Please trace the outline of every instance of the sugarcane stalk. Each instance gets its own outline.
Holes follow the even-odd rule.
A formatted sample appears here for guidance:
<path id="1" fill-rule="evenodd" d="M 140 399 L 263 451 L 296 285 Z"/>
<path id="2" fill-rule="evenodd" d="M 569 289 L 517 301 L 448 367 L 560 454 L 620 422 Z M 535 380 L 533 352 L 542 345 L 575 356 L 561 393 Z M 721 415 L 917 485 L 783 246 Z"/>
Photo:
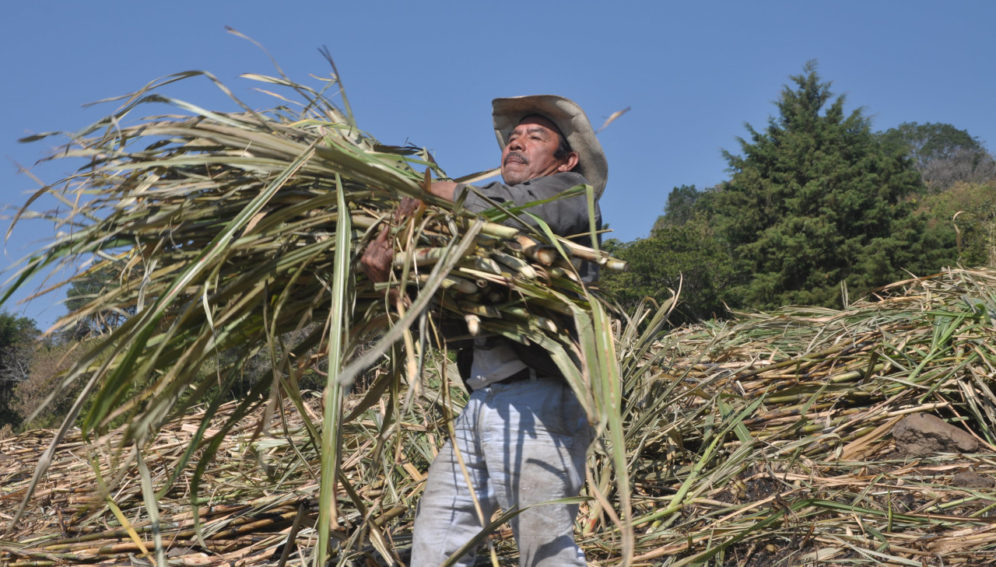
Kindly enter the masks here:
<path id="1" fill-rule="evenodd" d="M 531 259 L 544 266 L 552 266 L 557 257 L 556 249 L 552 246 L 539 243 L 527 235 L 521 234 L 515 235 L 515 241 L 522 253 Z"/>
<path id="2" fill-rule="evenodd" d="M 501 312 L 496 306 L 476 303 L 472 303 L 459 300 L 455 302 L 455 306 L 458 311 L 463 313 L 475 315 L 480 317 L 495 318 L 501 318 L 502 316 Z"/>
<path id="3" fill-rule="evenodd" d="M 410 260 L 415 266 L 422 267 L 430 266 L 435 264 L 444 257 L 447 252 L 447 248 L 417 248 L 409 253 L 401 253 L 395 254 L 392 260 L 393 268 L 400 269 L 406 266 Z"/>
<path id="4" fill-rule="evenodd" d="M 461 294 L 469 296 L 478 293 L 483 285 L 479 285 L 476 281 L 472 281 L 462 277 L 450 274 L 444 278 L 441 287 L 447 290 L 454 291 Z M 417 277 L 421 283 L 426 283 L 429 278 L 429 274 L 421 274 Z"/>
<path id="5" fill-rule="evenodd" d="M 495 250 L 489 253 L 490 257 L 499 263 L 510 269 L 520 277 L 526 279 L 536 279 L 538 275 L 537 271 L 529 263 L 522 259 L 506 253 Z"/>
<path id="6" fill-rule="evenodd" d="M 480 329 L 480 317 L 475 314 L 467 314 L 463 316 L 466 323 L 469 335 L 475 337 L 479 335 Z"/>
<path id="7" fill-rule="evenodd" d="M 552 319 L 539 315 L 532 311 L 527 309 L 524 306 L 519 305 L 515 306 L 503 306 L 499 308 L 502 313 L 514 317 L 518 319 L 527 321 L 551 333 L 556 333 L 560 330 L 557 325 Z"/>

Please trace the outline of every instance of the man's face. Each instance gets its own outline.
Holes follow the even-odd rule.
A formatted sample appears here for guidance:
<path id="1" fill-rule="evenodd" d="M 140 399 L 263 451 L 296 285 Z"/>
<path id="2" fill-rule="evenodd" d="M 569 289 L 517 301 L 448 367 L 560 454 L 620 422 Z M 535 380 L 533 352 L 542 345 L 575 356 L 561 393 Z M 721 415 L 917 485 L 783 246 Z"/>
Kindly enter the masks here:
<path id="1" fill-rule="evenodd" d="M 576 165 L 577 157 L 573 152 L 563 159 L 556 159 L 555 154 L 559 146 L 559 136 L 555 126 L 551 121 L 539 116 L 530 116 L 523 119 L 510 134 L 502 153 L 501 173 L 505 182 L 512 185 L 561 171 L 570 171 Z"/>

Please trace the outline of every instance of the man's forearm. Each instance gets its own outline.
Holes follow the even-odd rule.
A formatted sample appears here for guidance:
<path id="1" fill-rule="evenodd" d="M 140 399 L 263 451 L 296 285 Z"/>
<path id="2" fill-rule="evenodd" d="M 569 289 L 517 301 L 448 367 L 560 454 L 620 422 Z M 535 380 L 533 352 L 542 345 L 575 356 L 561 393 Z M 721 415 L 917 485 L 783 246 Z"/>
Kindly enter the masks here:
<path id="1" fill-rule="evenodd" d="M 452 202 L 455 196 L 455 191 L 458 184 L 452 181 L 438 180 L 440 181 L 432 181 L 429 188 L 429 192 L 434 195 Z"/>

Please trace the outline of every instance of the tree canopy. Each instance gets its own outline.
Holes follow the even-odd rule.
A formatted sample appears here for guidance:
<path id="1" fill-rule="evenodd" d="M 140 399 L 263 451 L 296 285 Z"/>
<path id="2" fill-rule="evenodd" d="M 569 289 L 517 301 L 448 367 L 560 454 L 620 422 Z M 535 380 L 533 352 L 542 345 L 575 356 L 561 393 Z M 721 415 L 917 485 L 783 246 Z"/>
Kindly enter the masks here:
<path id="1" fill-rule="evenodd" d="M 715 235 L 707 222 L 695 222 L 691 221 L 677 225 L 665 224 L 655 229 L 650 237 L 622 245 L 612 250 L 612 254 L 628 262 L 629 270 L 623 273 L 605 273 L 602 286 L 610 292 L 622 306 L 630 310 L 646 297 L 661 303 L 667 301 L 675 291 L 681 289 L 681 298 L 670 320 L 675 324 L 725 316 L 727 310 L 722 302 L 722 292 L 733 280 L 732 266 L 722 243 Z"/>
<path id="2" fill-rule="evenodd" d="M 912 159 L 916 169 L 920 172 L 927 187 L 933 192 L 940 192 L 959 182 L 982 182 L 996 178 L 996 162 L 979 140 L 973 137 L 966 131 L 948 124 L 938 123 L 919 124 L 915 122 L 906 122 L 881 134 L 882 142 L 891 150 L 905 153 Z"/>
<path id="3" fill-rule="evenodd" d="M 996 182 L 984 183 L 970 183 L 960 182 L 942 192 L 926 196 L 921 202 L 921 206 L 928 218 L 928 231 L 939 239 L 947 238 L 949 246 L 954 246 L 957 253 L 957 263 L 966 266 L 983 266 L 996 267 Z"/>
<path id="4" fill-rule="evenodd" d="M 833 98 L 829 82 L 822 82 L 813 63 L 808 63 L 802 74 L 790 77 L 795 87 L 784 87 L 777 105 L 779 116 L 771 118 L 763 133 L 747 125 L 751 140 L 740 139 L 742 155 L 725 152 L 733 176 L 716 195 L 716 218 L 722 236 L 729 245 L 737 270 L 744 277 L 731 297 L 736 303 L 763 309 L 789 304 L 839 305 L 842 285 L 860 294 L 902 275 L 904 269 L 916 269 L 923 221 L 914 215 L 909 197 L 922 191 L 921 180 L 909 159 L 886 148 L 871 131 L 869 122 L 858 109 L 846 115 L 843 96 Z"/>
<path id="5" fill-rule="evenodd" d="M 844 302 L 911 273 L 929 272 L 958 261 L 957 240 L 952 225 L 929 220 L 917 198 L 926 193 L 914 156 L 899 138 L 873 133 L 861 109 L 845 113 L 845 97 L 832 94 L 830 83 L 821 80 L 812 62 L 783 89 L 776 104 L 778 112 L 762 131 L 747 125 L 748 137 L 739 139 L 741 153 L 724 152 L 732 173 L 730 179 L 704 192 L 689 186 L 676 187 L 669 195 L 666 215 L 659 217 L 649 238 L 620 246 L 617 254 L 630 263 L 633 273 L 610 277 L 606 285 L 626 305 L 644 296 L 658 297 L 683 276 L 679 320 L 724 315 L 723 306 L 747 310 L 770 309 L 790 304 L 838 307 Z M 923 143 L 920 156 L 941 151 Z M 967 145 L 972 137 L 955 136 L 951 138 Z M 979 250 L 971 249 L 970 256 L 979 257 Z"/>
<path id="6" fill-rule="evenodd" d="M 0 312 L 0 426 L 8 423 L 16 425 L 19 421 L 19 415 L 12 409 L 13 393 L 16 386 L 27 378 L 29 373 L 33 349 L 33 342 L 39 333 L 35 321 L 29 318 L 15 316 L 5 312 Z"/>
<path id="7" fill-rule="evenodd" d="M 71 313 L 86 313 L 78 317 L 67 333 L 71 338 L 79 340 L 108 333 L 120 325 L 135 312 L 135 306 L 106 308 L 100 299 L 102 295 L 119 286 L 115 276 L 110 269 L 91 270 L 82 273 L 71 282 L 66 294 L 66 308 Z"/>

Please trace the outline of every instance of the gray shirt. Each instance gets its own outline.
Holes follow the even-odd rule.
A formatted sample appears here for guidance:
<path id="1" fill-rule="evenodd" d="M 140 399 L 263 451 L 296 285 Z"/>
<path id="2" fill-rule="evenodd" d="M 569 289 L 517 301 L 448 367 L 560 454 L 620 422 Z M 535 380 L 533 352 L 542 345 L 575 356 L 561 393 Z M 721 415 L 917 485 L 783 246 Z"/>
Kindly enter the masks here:
<path id="1" fill-rule="evenodd" d="M 460 184 L 455 191 L 456 196 L 467 190 L 464 206 L 470 211 L 479 212 L 494 208 L 493 202 L 510 206 L 520 206 L 531 202 L 549 199 L 570 188 L 588 183 L 586 179 L 578 172 L 561 172 L 513 185 L 495 182 L 469 189 L 467 185 Z M 576 195 L 529 207 L 525 210 L 543 219 L 555 234 L 566 237 L 584 246 L 591 246 L 589 215 L 586 194 Z M 590 262 L 583 262 L 579 270 L 582 280 L 589 284 L 597 278 L 597 266 Z M 502 224 L 523 229 L 522 222 L 534 227 L 538 225 L 529 215 L 523 214 L 518 217 L 506 219 Z M 600 231 L 602 224 L 600 210 L 596 199 L 594 212 L 596 229 Z"/>
<path id="2" fill-rule="evenodd" d="M 488 384 L 502 380 L 526 367 L 532 368 L 535 375 L 550 377 L 561 374 L 549 356 L 539 345 L 522 345 L 508 339 L 489 338 L 476 341 L 472 348 L 461 350 L 457 358 L 459 368 L 469 388 L 478 389 Z M 547 200 L 575 186 L 587 184 L 587 180 L 577 172 L 561 172 L 513 185 L 496 182 L 471 188 L 463 184 L 458 185 L 455 194 L 457 198 L 466 190 L 464 205 L 469 211 L 480 212 L 494 208 L 494 203 L 510 206 L 520 206 L 536 201 Z M 586 246 L 591 246 L 591 234 L 587 194 L 580 194 L 529 207 L 525 210 L 543 219 L 554 233 Z M 598 267 L 594 262 L 581 262 L 578 272 L 583 282 L 590 283 L 597 279 Z M 523 229 L 522 223 L 536 227 L 536 221 L 527 214 L 504 220 L 502 224 Z M 594 212 L 596 231 L 601 229 L 601 215 L 596 199 Z"/>

